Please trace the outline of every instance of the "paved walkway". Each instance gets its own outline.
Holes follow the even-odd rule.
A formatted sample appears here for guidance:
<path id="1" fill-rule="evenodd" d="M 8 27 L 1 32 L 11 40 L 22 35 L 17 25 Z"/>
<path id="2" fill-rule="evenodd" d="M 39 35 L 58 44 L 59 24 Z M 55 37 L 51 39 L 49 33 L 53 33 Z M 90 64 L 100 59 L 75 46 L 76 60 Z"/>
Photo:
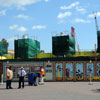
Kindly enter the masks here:
<path id="1" fill-rule="evenodd" d="M 0 100 L 100 100 L 100 82 L 93 82 L 93 85 L 88 85 L 89 82 L 46 82 L 45 85 L 33 86 L 28 86 L 27 83 L 25 83 L 26 85 L 24 89 L 17 89 L 18 85 L 18 83 L 12 83 L 12 85 L 14 89 L 12 89 L 6 90 L 5 87 L 5 83 L 2 85 L 0 85 Z"/>

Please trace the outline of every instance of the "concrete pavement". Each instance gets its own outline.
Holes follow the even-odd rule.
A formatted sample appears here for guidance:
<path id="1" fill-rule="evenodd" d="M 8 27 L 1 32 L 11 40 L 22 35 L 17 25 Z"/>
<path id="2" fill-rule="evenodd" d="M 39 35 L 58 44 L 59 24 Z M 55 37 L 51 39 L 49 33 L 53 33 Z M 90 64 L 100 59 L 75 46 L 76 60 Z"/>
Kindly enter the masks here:
<path id="1" fill-rule="evenodd" d="M 0 100 L 100 100 L 100 82 L 93 82 L 93 85 L 88 85 L 89 82 L 45 82 L 45 84 L 44 85 L 34 86 L 28 86 L 26 82 L 25 85 L 26 85 L 24 89 L 17 89 L 18 87 L 18 83 L 12 83 L 12 85 L 14 89 L 12 89 L 6 90 L 5 87 L 5 83 L 2 85 L 0 85 Z"/>

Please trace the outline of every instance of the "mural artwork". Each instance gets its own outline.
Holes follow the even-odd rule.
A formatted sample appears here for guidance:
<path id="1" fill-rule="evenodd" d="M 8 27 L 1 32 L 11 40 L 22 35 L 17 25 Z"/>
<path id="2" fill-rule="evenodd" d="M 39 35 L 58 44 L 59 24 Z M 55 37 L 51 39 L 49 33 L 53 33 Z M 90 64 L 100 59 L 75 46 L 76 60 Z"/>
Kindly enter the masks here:
<path id="1" fill-rule="evenodd" d="M 63 78 L 63 69 L 62 71 L 63 64 L 60 63 L 56 63 L 56 80 L 62 80 Z"/>
<path id="2" fill-rule="evenodd" d="M 87 78 L 89 81 L 91 77 L 92 80 L 94 76 L 94 64 L 92 63 L 87 63 Z"/>
<path id="3" fill-rule="evenodd" d="M 84 78 L 83 65 L 83 63 L 77 63 L 76 66 L 76 80 L 83 80 Z"/>
<path id="4" fill-rule="evenodd" d="M 97 63 L 97 76 L 100 76 L 100 63 Z"/>
<path id="5" fill-rule="evenodd" d="M 73 80 L 73 64 L 71 63 L 67 63 L 66 66 L 66 79 L 69 80 Z"/>

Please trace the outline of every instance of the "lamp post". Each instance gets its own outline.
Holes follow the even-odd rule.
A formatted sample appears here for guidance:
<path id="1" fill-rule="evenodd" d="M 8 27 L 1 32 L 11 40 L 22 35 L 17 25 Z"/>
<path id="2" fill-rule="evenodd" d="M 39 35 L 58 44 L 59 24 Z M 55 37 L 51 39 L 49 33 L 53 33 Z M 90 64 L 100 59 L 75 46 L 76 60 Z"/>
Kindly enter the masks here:
<path id="1" fill-rule="evenodd" d="M 93 85 L 91 77 L 91 71 L 92 73 L 91 65 L 89 69 L 88 68 L 89 72 L 90 80 L 89 85 Z M 91 59 L 90 61 L 90 65 L 92 63 Z"/>

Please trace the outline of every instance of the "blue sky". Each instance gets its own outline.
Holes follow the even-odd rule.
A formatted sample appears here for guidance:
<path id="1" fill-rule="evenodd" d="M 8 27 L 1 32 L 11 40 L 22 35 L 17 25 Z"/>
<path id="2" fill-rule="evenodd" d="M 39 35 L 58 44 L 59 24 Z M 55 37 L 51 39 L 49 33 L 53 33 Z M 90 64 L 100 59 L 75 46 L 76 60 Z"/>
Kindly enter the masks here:
<path id="1" fill-rule="evenodd" d="M 33 38 L 34 38 L 40 41 L 41 46 L 41 50 L 43 50 L 48 53 L 48 52 L 52 52 L 52 34 L 60 34 L 60 32 L 65 32 L 66 34 L 70 34 L 71 30 L 71 26 L 73 26 L 75 29 L 76 45 L 76 51 L 77 49 L 77 44 L 79 44 L 80 50 L 94 50 L 94 46 L 95 42 L 97 45 L 97 36 L 96 32 L 95 21 L 93 16 L 93 12 L 97 12 L 96 15 L 97 13 L 98 26 L 100 26 L 100 0 L 0 0 L 0 39 L 4 38 L 8 40 L 9 44 L 9 49 L 14 49 L 14 40 L 16 37 L 17 36 L 21 39 L 23 34 L 28 34 L 28 37 Z"/>

